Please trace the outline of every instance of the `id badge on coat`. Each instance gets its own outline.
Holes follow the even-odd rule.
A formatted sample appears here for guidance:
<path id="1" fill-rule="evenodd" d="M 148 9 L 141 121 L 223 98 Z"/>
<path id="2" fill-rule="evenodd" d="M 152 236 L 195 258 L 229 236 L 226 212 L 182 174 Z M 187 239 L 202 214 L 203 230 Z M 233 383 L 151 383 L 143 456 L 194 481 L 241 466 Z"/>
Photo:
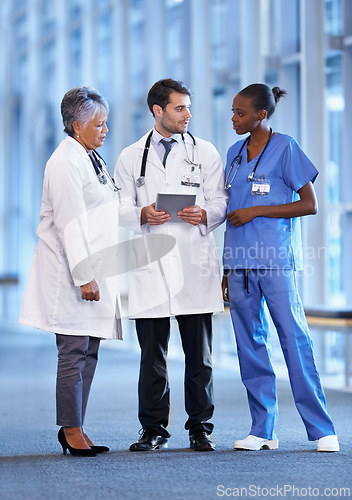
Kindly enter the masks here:
<path id="1" fill-rule="evenodd" d="M 197 165 L 192 165 L 188 170 L 184 171 L 182 176 L 181 185 L 195 187 L 200 187 L 200 182 L 201 164 Z"/>
<path id="2" fill-rule="evenodd" d="M 268 196 L 270 192 L 270 181 L 266 179 L 262 178 L 258 179 L 253 179 L 252 183 L 251 194 L 251 195 L 255 196 L 257 195 L 264 196 Z"/>

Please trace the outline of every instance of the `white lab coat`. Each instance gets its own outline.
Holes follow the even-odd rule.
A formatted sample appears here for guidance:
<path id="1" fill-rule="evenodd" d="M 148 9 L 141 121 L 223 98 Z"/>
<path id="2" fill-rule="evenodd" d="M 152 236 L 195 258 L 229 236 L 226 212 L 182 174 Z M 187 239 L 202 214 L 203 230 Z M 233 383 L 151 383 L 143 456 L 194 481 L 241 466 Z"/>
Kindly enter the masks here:
<path id="1" fill-rule="evenodd" d="M 120 304 L 117 273 L 117 249 L 119 196 L 113 190 L 110 181 L 105 185 L 100 184 L 91 162 L 84 148 L 74 139 L 68 136 L 62 141 L 49 160 L 45 170 L 42 200 L 40 214 L 40 223 L 37 230 L 38 243 L 34 254 L 19 322 L 44 330 L 61 334 L 78 335 L 87 335 L 103 338 L 122 338 Z M 95 278 L 100 290 L 100 301 L 89 302 L 81 299 L 81 291 L 80 286 L 89 282 Z"/>
<path id="2" fill-rule="evenodd" d="M 136 187 L 136 180 L 140 177 L 141 162 L 147 134 L 139 141 L 123 150 L 118 160 L 114 174 L 121 191 L 120 220 L 121 225 L 135 231 L 131 252 L 129 279 L 129 318 L 169 317 L 178 315 L 195 314 L 223 311 L 219 263 L 212 231 L 225 220 L 228 194 L 224 189 L 224 175 L 221 160 L 213 144 L 197 138 L 194 150 L 195 162 L 202 165 L 201 171 L 200 188 L 181 185 L 182 175 L 191 168 L 184 160 L 186 156 L 184 145 L 182 141 L 173 145 L 164 168 L 153 146 L 150 146 L 146 168 L 145 185 L 141 187 Z M 162 225 L 152 226 L 148 224 L 140 225 L 141 208 L 155 202 L 157 192 L 184 193 L 196 193 L 196 204 L 207 211 L 207 225 L 194 226 L 187 223 L 176 223 L 168 222 Z M 187 133 L 185 137 L 190 158 L 192 157 L 192 140 Z"/>

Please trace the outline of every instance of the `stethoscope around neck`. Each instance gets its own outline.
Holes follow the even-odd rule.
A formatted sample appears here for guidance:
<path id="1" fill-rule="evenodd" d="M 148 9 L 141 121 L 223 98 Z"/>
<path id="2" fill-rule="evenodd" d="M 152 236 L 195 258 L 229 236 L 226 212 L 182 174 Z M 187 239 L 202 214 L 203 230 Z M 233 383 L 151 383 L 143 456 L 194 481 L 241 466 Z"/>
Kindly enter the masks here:
<path id="1" fill-rule="evenodd" d="M 139 178 L 136 181 L 136 186 L 139 187 L 143 186 L 145 183 L 145 176 L 147 160 L 152 134 L 153 136 L 153 129 L 147 137 L 143 153 L 140 174 Z M 193 166 L 198 165 L 194 161 L 194 147 L 196 146 L 196 142 L 194 137 L 191 133 L 187 131 L 187 133 L 191 138 L 193 143 L 192 156 L 192 161 L 189 157 L 185 141 L 183 133 L 181 134 L 182 140 L 184 144 L 186 153 L 186 158 L 183 160 L 187 163 Z"/>
<path id="2" fill-rule="evenodd" d="M 232 161 L 227 175 L 225 181 L 225 189 L 231 188 L 232 183 L 235 178 L 242 161 L 242 152 L 244 148 L 248 143 L 250 136 L 248 136 L 243 143 L 238 153 Z M 257 169 L 259 163 L 272 137 L 272 128 L 270 128 L 270 132 L 269 137 L 252 171 L 248 176 L 248 181 L 253 181 L 255 177 L 255 173 Z M 230 181 L 229 182 L 229 178 L 237 160 L 237 166 L 235 171 Z"/>
<path id="3" fill-rule="evenodd" d="M 109 179 L 110 183 L 111 182 L 113 190 L 115 191 L 121 190 L 116 185 L 114 180 L 106 168 L 104 169 L 103 165 L 107 165 L 105 161 L 102 157 L 96 150 L 92 150 L 90 154 L 88 154 L 94 168 L 96 174 L 101 185 L 106 185 Z"/>

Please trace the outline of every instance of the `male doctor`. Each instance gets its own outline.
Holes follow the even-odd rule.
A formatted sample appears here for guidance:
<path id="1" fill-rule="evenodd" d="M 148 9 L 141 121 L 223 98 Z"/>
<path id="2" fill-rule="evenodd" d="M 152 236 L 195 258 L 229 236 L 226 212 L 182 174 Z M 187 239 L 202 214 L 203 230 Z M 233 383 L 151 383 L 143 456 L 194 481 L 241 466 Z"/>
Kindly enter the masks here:
<path id="1" fill-rule="evenodd" d="M 188 417 L 184 428 L 189 431 L 190 447 L 196 451 L 212 451 L 215 447 L 209 436 L 214 428 L 211 420 L 214 408 L 212 370 L 212 312 L 223 312 L 219 265 L 212 231 L 225 220 L 228 195 L 224 189 L 224 176 L 220 156 L 213 145 L 186 132 L 190 118 L 190 91 L 182 82 L 166 79 L 155 83 L 149 91 L 147 102 L 155 120 L 155 127 L 138 141 L 122 151 L 115 169 L 115 178 L 121 189 L 120 223 L 136 232 L 131 255 L 129 282 L 129 317 L 135 320 L 141 355 L 138 391 L 139 395 L 139 419 L 143 429 L 138 441 L 129 446 L 131 451 L 149 451 L 166 447 L 170 435 L 167 429 L 169 418 L 169 388 L 166 362 L 170 332 L 170 317 L 175 317 L 178 323 L 185 359 L 185 407 Z M 155 208 L 158 192 L 171 193 L 196 193 L 196 206 L 185 207 L 178 212 L 176 222 L 172 221 L 169 212 Z M 143 155 L 145 156 L 145 172 L 141 171 Z M 141 255 L 142 247 L 146 251 Z"/>

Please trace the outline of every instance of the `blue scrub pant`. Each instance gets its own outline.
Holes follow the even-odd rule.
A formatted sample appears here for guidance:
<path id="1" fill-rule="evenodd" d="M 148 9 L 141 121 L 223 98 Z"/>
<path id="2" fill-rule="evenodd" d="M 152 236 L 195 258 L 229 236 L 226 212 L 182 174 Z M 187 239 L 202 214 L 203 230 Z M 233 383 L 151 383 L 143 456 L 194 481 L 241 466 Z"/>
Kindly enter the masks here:
<path id="1" fill-rule="evenodd" d="M 309 440 L 316 440 L 324 436 L 335 434 L 335 429 L 326 409 L 326 401 L 314 358 L 312 341 L 309 332 L 302 304 L 297 289 L 295 271 L 283 269 L 269 270 L 231 270 L 228 276 L 228 291 L 231 316 L 235 332 L 242 380 L 246 388 L 252 420 L 251 435 L 267 439 L 277 439 L 274 430 L 278 415 L 278 408 L 276 392 L 276 379 L 271 362 L 269 325 L 264 310 L 265 301 L 277 331 L 288 370 L 290 382 L 296 406 L 305 426 Z"/>

